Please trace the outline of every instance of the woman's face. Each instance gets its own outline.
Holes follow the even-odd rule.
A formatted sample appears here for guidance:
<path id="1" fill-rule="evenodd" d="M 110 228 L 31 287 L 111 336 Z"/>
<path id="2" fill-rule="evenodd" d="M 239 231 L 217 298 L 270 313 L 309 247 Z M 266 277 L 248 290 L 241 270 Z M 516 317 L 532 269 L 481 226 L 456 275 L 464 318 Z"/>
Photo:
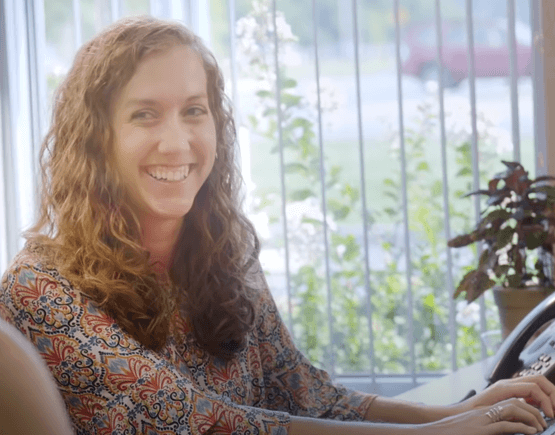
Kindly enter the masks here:
<path id="1" fill-rule="evenodd" d="M 113 155 L 116 168 L 131 199 L 131 206 L 141 221 L 150 220 L 181 220 L 189 211 L 197 194 L 213 168 L 216 150 L 216 131 L 214 119 L 209 107 L 206 74 L 200 56 L 189 47 L 179 46 L 166 51 L 148 54 L 140 63 L 129 83 L 125 86 L 112 106 L 112 119 L 115 135 Z"/>

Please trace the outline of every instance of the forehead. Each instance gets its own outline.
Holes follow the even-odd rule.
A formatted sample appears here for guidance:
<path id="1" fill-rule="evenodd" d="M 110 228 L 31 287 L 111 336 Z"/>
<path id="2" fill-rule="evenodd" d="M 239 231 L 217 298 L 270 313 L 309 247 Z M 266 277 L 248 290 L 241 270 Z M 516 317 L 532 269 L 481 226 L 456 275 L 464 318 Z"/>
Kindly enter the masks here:
<path id="1" fill-rule="evenodd" d="M 187 46 L 178 46 L 159 52 L 149 53 L 140 61 L 134 74 L 127 85 L 123 88 L 120 96 L 116 102 L 116 106 L 124 105 L 127 100 L 139 98 L 161 100 L 173 100 L 192 96 L 207 92 L 207 80 L 203 62 L 199 54 Z"/>

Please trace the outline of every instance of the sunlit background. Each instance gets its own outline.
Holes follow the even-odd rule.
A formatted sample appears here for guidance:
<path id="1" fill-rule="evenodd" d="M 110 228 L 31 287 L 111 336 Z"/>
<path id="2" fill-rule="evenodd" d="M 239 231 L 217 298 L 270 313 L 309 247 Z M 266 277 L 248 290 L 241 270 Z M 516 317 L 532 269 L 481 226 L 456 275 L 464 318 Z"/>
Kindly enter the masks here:
<path id="1" fill-rule="evenodd" d="M 204 38 L 224 70 L 228 92 L 233 101 L 240 151 L 237 157 L 245 180 L 245 209 L 254 223 L 262 243 L 261 259 L 274 297 L 298 345 L 312 361 L 346 383 L 370 391 L 393 394 L 445 372 L 475 362 L 492 352 L 479 340 L 482 333 L 500 328 L 491 295 L 470 305 L 450 297 L 465 269 L 476 263 L 475 249 L 447 251 L 446 239 L 471 228 L 476 220 L 476 204 L 464 195 L 502 169 L 501 160 L 520 160 L 533 178 L 536 170 L 536 151 L 532 54 L 534 49 L 531 1 L 481 0 L 352 0 L 291 1 L 287 0 L 183 1 L 46 0 L 22 2 L 23 9 L 13 3 L 13 17 L 33 15 L 34 20 L 10 23 L 19 33 L 29 25 L 36 33 L 39 49 L 30 55 L 27 66 L 37 72 L 37 88 L 19 83 L 9 92 L 20 92 L 11 98 L 29 103 L 22 113 L 33 114 L 44 134 L 53 92 L 68 71 L 77 48 L 113 20 L 127 15 L 146 14 L 182 20 Z M 17 206 L 17 216 L 9 207 L 1 211 L 12 230 L 5 233 L 8 241 L 14 228 L 22 229 L 32 223 L 35 179 L 28 176 L 41 136 L 27 127 L 30 121 L 12 115 L 1 124 L 10 127 L 9 136 L 18 146 L 3 143 L 15 165 L 4 169 L 3 180 L 13 180 L 20 195 L 5 194 L 0 203 Z M 442 47 L 443 68 L 438 67 L 438 40 Z M 13 250 L 3 247 L 4 268 Z M 476 77 L 470 77 L 471 52 Z M 12 43 L 16 49 L 24 52 L 26 47 Z"/>

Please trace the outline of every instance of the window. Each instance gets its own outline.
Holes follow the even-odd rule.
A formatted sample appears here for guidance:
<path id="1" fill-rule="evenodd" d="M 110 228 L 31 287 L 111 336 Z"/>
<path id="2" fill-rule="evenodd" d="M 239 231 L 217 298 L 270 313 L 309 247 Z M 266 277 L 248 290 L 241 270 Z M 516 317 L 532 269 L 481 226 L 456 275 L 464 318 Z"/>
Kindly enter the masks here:
<path id="1" fill-rule="evenodd" d="M 5 214 L 2 267 L 22 245 L 14 235 L 31 223 L 33 214 L 36 152 L 47 124 L 52 93 L 69 68 L 77 48 L 115 18 L 135 14 L 149 14 L 182 20 L 203 37 L 221 63 L 234 104 L 247 195 L 245 206 L 263 241 L 261 258 L 274 296 L 298 346 L 315 362 L 346 383 L 371 380 L 365 388 L 392 395 L 381 380 L 387 375 L 395 375 L 401 385 L 412 386 L 427 378 L 486 356 L 479 334 L 498 327 L 491 297 L 469 307 L 450 297 L 466 265 L 475 263 L 476 251 L 447 251 L 446 239 L 473 226 L 477 205 L 459 196 L 475 188 L 476 173 L 482 181 L 501 169 L 500 159 L 520 160 L 534 176 L 537 147 L 542 148 L 541 119 L 534 119 L 538 96 L 532 65 L 532 29 L 538 26 L 530 11 L 537 11 L 538 0 L 512 10 L 504 0 L 477 2 L 467 18 L 468 2 L 456 0 L 441 1 L 441 12 L 428 0 L 365 1 L 320 0 L 312 3 L 289 0 L 70 0 L 26 1 L 4 0 L 1 4 L 5 22 L 2 70 L 2 147 L 5 156 L 0 211 Z M 519 70 L 510 75 L 509 23 L 513 15 L 517 42 L 529 48 L 528 57 L 519 55 Z M 476 67 L 473 75 L 469 68 L 467 24 L 477 18 L 473 36 Z M 442 29 L 444 89 L 438 82 L 437 22 Z M 481 43 L 499 48 L 499 57 L 490 64 L 479 60 Z M 410 42 L 413 36 L 424 43 L 425 51 Z M 397 47 L 402 43 L 403 59 L 397 61 Z M 447 45 L 461 50 L 449 53 Z"/>

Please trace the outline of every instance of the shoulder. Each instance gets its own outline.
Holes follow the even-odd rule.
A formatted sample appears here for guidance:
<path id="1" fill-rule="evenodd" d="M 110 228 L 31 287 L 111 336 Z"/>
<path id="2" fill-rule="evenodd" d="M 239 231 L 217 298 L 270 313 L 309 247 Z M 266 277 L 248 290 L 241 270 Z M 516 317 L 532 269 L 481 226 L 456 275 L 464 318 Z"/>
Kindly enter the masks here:
<path id="1" fill-rule="evenodd" d="M 4 273 L 4 280 L 11 274 L 16 274 L 23 270 L 34 270 L 38 272 L 43 272 L 48 273 L 53 276 L 60 276 L 55 260 L 53 260 L 54 255 L 48 253 L 48 247 L 35 243 L 27 243 L 23 249 L 14 257 Z"/>
<path id="2" fill-rule="evenodd" d="M 16 255 L 3 275 L 0 291 L 0 316 L 9 322 L 14 324 L 31 322 L 32 324 L 59 328 L 77 315 L 82 312 L 88 301 L 60 272 L 50 259 L 50 256 L 44 254 L 40 247 L 26 245 L 24 249 Z"/>
<path id="3" fill-rule="evenodd" d="M 74 289 L 69 281 L 62 276 L 55 263 L 50 255 L 46 255 L 44 247 L 39 245 L 27 244 L 14 258 L 4 273 L 2 280 L 2 285 L 3 293 L 10 292 L 15 288 L 34 286 L 40 284 L 49 288 L 55 286 L 70 289 Z"/>
<path id="4" fill-rule="evenodd" d="M 0 291 L 0 317 L 17 328 L 36 344 L 40 336 L 77 346 L 81 343 L 87 343 L 92 340 L 96 343 L 101 342 L 104 348 L 138 349 L 139 343 L 121 329 L 113 318 L 102 309 L 99 304 L 84 293 L 60 272 L 52 261 L 46 259 L 52 257 L 43 255 L 38 251 L 26 247 L 14 259 L 4 274 Z"/>

